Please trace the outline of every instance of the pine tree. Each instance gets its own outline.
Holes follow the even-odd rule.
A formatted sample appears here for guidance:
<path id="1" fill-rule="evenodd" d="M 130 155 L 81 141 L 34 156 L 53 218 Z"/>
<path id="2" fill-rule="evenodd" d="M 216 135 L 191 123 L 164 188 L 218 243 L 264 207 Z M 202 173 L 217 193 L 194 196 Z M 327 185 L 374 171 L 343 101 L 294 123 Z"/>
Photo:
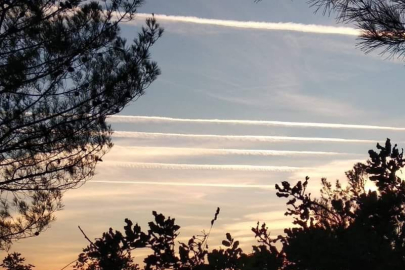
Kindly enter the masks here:
<path id="1" fill-rule="evenodd" d="M 162 34 L 163 30 L 153 17 L 147 20 L 134 41 L 128 44 L 120 35 L 120 24 L 133 20 L 136 12 L 143 0 L 117 0 L 94 2 L 79 0 L 1 0 L 0 6 L 0 249 L 7 248 L 14 240 L 37 235 L 54 219 L 53 213 L 62 208 L 61 200 L 63 191 L 77 187 L 93 176 L 95 167 L 107 150 L 112 147 L 111 128 L 106 122 L 106 116 L 120 112 L 131 101 L 138 98 L 160 73 L 156 63 L 150 60 L 149 49 Z"/>

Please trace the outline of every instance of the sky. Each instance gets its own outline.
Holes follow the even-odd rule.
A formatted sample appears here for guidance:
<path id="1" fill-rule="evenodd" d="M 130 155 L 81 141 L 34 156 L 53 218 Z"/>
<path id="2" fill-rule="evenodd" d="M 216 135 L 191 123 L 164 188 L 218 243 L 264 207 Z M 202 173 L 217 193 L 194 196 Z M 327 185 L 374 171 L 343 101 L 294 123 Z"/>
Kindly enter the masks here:
<path id="1" fill-rule="evenodd" d="M 37 237 L 18 242 L 11 250 L 21 252 L 28 261 L 42 270 L 60 269 L 75 259 L 87 243 L 77 226 L 81 227 L 90 238 L 97 238 L 111 227 L 123 231 L 125 217 L 137 222 L 146 230 L 153 210 L 176 219 L 181 228 L 180 241 L 184 241 L 203 230 L 208 230 L 217 207 L 222 208 L 209 240 L 210 248 L 218 248 L 227 231 L 241 242 L 245 251 L 249 252 L 254 241 L 250 228 L 256 225 L 257 221 L 265 222 L 275 237 L 292 224 L 284 215 L 286 201 L 275 195 L 274 185 L 285 180 L 295 182 L 310 176 L 310 190 L 316 194 L 322 177 L 345 180 L 344 173 L 356 163 L 367 161 L 367 151 L 388 137 L 401 146 L 405 145 L 405 123 L 402 107 L 405 94 L 402 90 L 404 69 L 403 61 L 376 54 L 365 54 L 356 47 L 356 30 L 350 25 L 336 25 L 334 18 L 317 14 L 303 1 L 273 0 L 256 3 L 252 0 L 148 0 L 140 10 L 140 14 L 134 22 L 122 26 L 122 35 L 130 41 L 135 37 L 146 17 L 153 13 L 166 32 L 152 49 L 151 56 L 160 66 L 162 73 L 141 98 L 109 121 L 115 131 L 113 139 L 115 145 L 97 168 L 95 177 L 80 188 L 66 193 L 64 199 L 64 210 L 57 213 L 57 219 L 46 232 Z M 134 255 L 141 257 L 146 254 L 141 250 Z"/>

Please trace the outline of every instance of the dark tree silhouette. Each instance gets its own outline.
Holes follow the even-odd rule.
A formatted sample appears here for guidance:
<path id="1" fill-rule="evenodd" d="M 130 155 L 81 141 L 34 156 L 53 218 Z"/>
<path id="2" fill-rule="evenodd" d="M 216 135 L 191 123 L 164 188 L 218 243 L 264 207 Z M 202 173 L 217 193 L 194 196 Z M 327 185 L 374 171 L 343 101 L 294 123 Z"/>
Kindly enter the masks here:
<path id="1" fill-rule="evenodd" d="M 111 127 L 105 123 L 106 116 L 120 112 L 131 100 L 137 99 L 156 78 L 160 72 L 156 64 L 150 60 L 149 50 L 163 32 L 153 17 L 147 20 L 135 41 L 129 45 L 120 35 L 119 24 L 133 19 L 143 0 L 117 0 L 94 2 L 79 0 L 14 0 L 0 2 L 0 249 L 7 248 L 14 240 L 38 235 L 53 219 L 53 213 L 62 208 L 61 199 L 63 191 L 77 187 L 92 176 L 96 165 L 111 146 Z"/>
<path id="2" fill-rule="evenodd" d="M 26 264 L 23 264 L 25 260 L 26 259 L 22 258 L 20 253 L 13 253 L 8 255 L 7 255 L 0 266 L 1 267 L 6 270 L 33 270 L 34 266 L 30 264 L 24 265 Z"/>
<path id="3" fill-rule="evenodd" d="M 405 23 L 404 15 L 405 5 L 405 1 L 399 0 L 311 0 L 308 2 L 318 10 L 329 14 L 332 12 L 336 13 L 336 18 L 338 22 L 349 23 L 354 23 L 362 32 L 359 45 L 364 51 L 369 52 L 382 47 L 382 53 L 387 53 L 403 57 L 405 53 Z"/>
<path id="4" fill-rule="evenodd" d="M 405 269 L 405 182 L 398 175 L 405 164 L 403 153 L 387 139 L 384 146 L 377 144 L 378 151 L 369 150 L 370 159 L 365 163 L 355 164 L 352 170 L 346 172 L 347 184 L 343 185 L 338 181 L 333 185 L 323 178 L 320 198 L 313 198 L 307 190 L 309 177 L 293 185 L 285 181 L 276 186 L 278 196 L 288 198 L 286 215 L 293 216 L 293 227 L 284 229 L 284 234 L 272 238 L 266 225 L 258 223 L 252 230 L 258 243 L 249 254 L 240 249 L 240 243 L 228 233 L 222 243 L 223 248 L 210 251 L 207 242 L 211 230 L 199 236 L 194 236 L 186 243 L 179 242 L 176 253 L 176 241 L 180 227 L 175 224 L 175 220 L 153 212 L 155 220 L 149 223 L 149 228 L 146 232 L 126 218 L 123 233 L 111 229 L 93 242 L 83 233 L 89 244 L 79 256 L 74 268 L 78 270 L 133 270 L 137 269 L 152 270 L 172 269 L 177 270 L 306 270 L 356 270 L 360 269 L 377 270 L 391 269 L 396 270 Z M 148 248 L 151 252 L 145 259 L 142 267 L 134 262 L 134 252 L 141 248 Z M 369 180 L 376 185 L 376 191 L 367 190 L 366 184 Z M 219 207 L 211 224 L 211 229 L 216 220 L 219 212 Z"/>
<path id="5" fill-rule="evenodd" d="M 378 144 L 379 153 L 372 150 L 369 151 L 370 158 L 366 164 L 356 164 L 352 170 L 346 173 L 348 180 L 348 184 L 345 188 L 337 181 L 335 186 L 324 179 L 321 199 L 312 199 L 310 194 L 306 192 L 309 178 L 292 186 L 287 182 L 283 182 L 281 187 L 277 185 L 278 196 L 290 198 L 287 204 L 291 205 L 286 214 L 294 216 L 294 222 L 298 227 L 285 230 L 286 236 L 279 237 L 283 244 L 283 251 L 290 266 L 285 269 L 348 269 L 369 269 L 373 270 L 388 269 L 404 269 L 405 265 L 405 182 L 397 175 L 404 166 L 403 151 L 399 152 L 396 145 L 392 147 L 389 138 L 384 147 Z M 374 181 L 378 191 L 367 191 L 364 186 L 366 181 Z"/>
<path id="6" fill-rule="evenodd" d="M 240 269 L 251 270 L 278 269 L 283 265 L 284 259 L 273 245 L 265 226 L 253 228 L 260 245 L 254 246 L 252 254 L 245 254 L 239 246 L 239 242 L 232 238 L 230 234 L 226 232 L 226 239 L 222 241 L 223 248 L 210 251 L 207 242 L 212 227 L 217 219 L 219 212 L 219 207 L 211 224 L 211 228 L 207 234 L 204 230 L 201 235 L 194 236 L 186 243 L 178 242 L 178 252 L 175 251 L 176 239 L 179 234 L 180 226 L 175 224 L 175 220 L 153 211 L 155 220 L 148 224 L 149 228 L 148 232 L 143 232 L 140 226 L 125 218 L 124 233 L 111 229 L 93 242 L 83 233 L 85 237 L 90 243 L 79 256 L 74 266 L 76 270 L 90 270 L 94 269 L 103 270 L 111 269 L 118 270 L 133 270 L 137 269 L 152 270 L 174 269 L 179 270 L 211 270 Z M 143 260 L 144 264 L 142 268 L 134 262 L 133 251 L 142 248 L 148 248 L 152 252 Z"/>
<path id="7" fill-rule="evenodd" d="M 351 23 L 361 30 L 359 38 L 360 41 L 358 45 L 364 52 L 368 53 L 377 49 L 381 49 L 380 53 L 392 57 L 396 56 L 402 58 L 405 56 L 405 1 L 401 0 L 308 0 L 309 5 L 314 8 L 316 12 L 321 12 L 328 15 L 336 15 L 336 21 L 339 23 Z M 255 4 L 264 0 L 254 0 Z"/>
<path id="8" fill-rule="evenodd" d="M 361 163 L 355 164 L 352 170 L 346 172 L 347 186 L 342 185 L 338 180 L 335 185 L 322 178 L 321 198 L 313 198 L 307 191 L 309 177 L 293 185 L 285 181 L 276 186 L 278 196 L 288 198 L 286 215 L 292 215 L 294 227 L 285 229 L 285 234 L 272 239 L 265 224 L 258 223 L 252 230 L 259 243 L 251 253 L 244 253 L 235 239 L 228 232 L 222 244 L 225 248 L 209 251 L 205 241 L 209 235 L 204 233 L 202 238 L 192 237 L 188 243 L 179 243 L 178 255 L 174 252 L 175 240 L 180 226 L 174 225 L 174 220 L 154 212 L 155 222 L 150 223 L 148 232 L 143 233 L 138 225 L 133 226 L 132 222 L 126 219 L 125 235 L 111 230 L 89 246 L 79 257 L 78 269 L 107 269 L 103 261 L 118 257 L 124 258 L 132 268 L 128 266 L 114 269 L 141 269 L 139 265 L 134 265 L 129 251 L 138 248 L 150 248 L 153 253 L 144 260 L 145 265 L 144 269 L 202 269 L 217 270 L 221 269 L 312 270 L 350 270 L 367 269 L 372 270 L 395 269 L 405 269 L 405 182 L 397 175 L 405 165 L 403 151 L 399 151 L 396 145 L 392 147 L 389 138 L 384 146 L 377 144 L 378 152 L 369 150 L 370 159 L 365 164 Z M 367 190 L 365 186 L 368 180 L 376 184 L 376 191 Z M 275 246 L 278 241 L 282 245 L 279 250 Z M 92 264 L 84 264 L 91 258 Z"/>
<path id="9" fill-rule="evenodd" d="M 131 251 L 141 248 L 151 248 L 152 254 L 146 257 L 144 261 L 145 265 L 144 269 L 190 269 L 203 263 L 207 253 L 206 248 L 206 243 L 209 233 L 204 235 L 200 238 L 195 237 L 191 238 L 188 244 L 180 243 L 179 252 L 179 258 L 175 253 L 175 240 L 179 233 L 180 226 L 175 224 L 175 219 L 168 218 L 153 211 L 154 221 L 148 223 L 150 229 L 146 232 L 142 232 L 141 227 L 137 224 L 133 225 L 131 220 L 125 218 L 124 234 L 118 231 L 114 232 L 111 228 L 108 232 L 104 233 L 102 237 L 93 242 L 83 233 L 90 243 L 79 256 L 74 268 L 80 270 L 94 269 L 107 270 L 107 269 L 126 270 L 140 269 L 138 265 L 133 262 Z M 211 229 L 219 213 L 218 207 L 215 217 L 211 223 Z"/>

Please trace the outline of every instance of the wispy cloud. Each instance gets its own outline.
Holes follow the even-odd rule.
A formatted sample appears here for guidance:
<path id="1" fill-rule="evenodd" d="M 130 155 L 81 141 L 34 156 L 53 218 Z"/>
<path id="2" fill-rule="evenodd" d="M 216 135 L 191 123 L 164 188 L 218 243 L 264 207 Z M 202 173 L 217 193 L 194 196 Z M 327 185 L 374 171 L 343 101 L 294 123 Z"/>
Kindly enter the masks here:
<path id="1" fill-rule="evenodd" d="M 315 181 L 320 181 L 321 178 L 326 178 L 330 180 L 339 179 L 343 181 L 346 179 L 345 172 L 353 168 L 353 165 L 360 162 L 365 162 L 365 159 L 349 159 L 347 160 L 337 160 L 331 161 L 327 163 L 313 168 L 309 168 L 303 173 L 298 171 L 293 173 L 290 178 L 295 180 L 297 179 L 302 180 L 305 176 L 309 176 Z"/>
<path id="2" fill-rule="evenodd" d="M 280 220 L 280 219 L 284 220 L 286 219 L 284 213 L 287 211 L 283 210 L 281 211 L 271 211 L 254 213 L 248 214 L 244 216 L 244 219 L 255 221 L 263 221 L 267 222 L 271 220 Z"/>
<path id="3" fill-rule="evenodd" d="M 96 180 L 91 180 L 93 181 L 89 181 L 89 183 L 95 183 L 118 184 L 127 184 L 148 185 L 171 186 L 177 186 L 200 187 L 205 187 L 228 188 L 259 188 L 274 189 L 274 185 L 268 185 L 246 184 L 236 184 L 218 183 L 212 184 L 214 183 L 198 183 L 176 182 L 164 182 L 142 181 L 118 181 Z"/>
<path id="4" fill-rule="evenodd" d="M 391 127 L 387 126 L 365 125 L 348 124 L 328 123 L 299 122 L 277 121 L 244 120 L 204 119 L 173 118 L 169 117 L 149 116 L 135 116 L 117 115 L 113 115 L 108 118 L 108 122 L 113 123 L 142 123 L 146 122 L 159 123 L 190 123 L 213 124 L 224 124 L 243 125 L 266 126 L 298 127 L 315 128 L 347 129 L 381 130 L 400 131 L 405 131 L 405 127 Z"/>
<path id="5" fill-rule="evenodd" d="M 299 170 L 304 168 L 300 167 L 280 166 L 264 166 L 242 165 L 226 165 L 204 164 L 183 164 L 161 163 L 153 163 L 131 162 L 119 162 L 109 161 L 102 165 L 107 166 L 113 166 L 130 168 L 147 169 L 158 169 L 181 170 L 219 170 L 242 171 L 251 171 L 274 172 L 291 172 Z"/>
<path id="6" fill-rule="evenodd" d="M 273 101 L 275 106 L 280 109 L 285 109 L 297 112 L 307 112 L 313 115 L 321 115 L 341 118 L 343 117 L 350 120 L 354 118 L 361 119 L 365 119 L 365 111 L 364 111 L 347 100 L 340 100 L 322 95 L 313 95 L 311 94 L 292 90 L 294 91 L 278 91 L 274 94 Z M 310 69 L 305 72 L 307 77 L 311 77 L 315 80 L 327 80 L 325 73 L 321 78 L 317 78 L 319 72 Z M 357 130 L 362 125 L 344 125 L 348 128 L 355 128 L 352 126 L 357 126 Z M 337 124 L 341 129 L 344 124 Z M 373 125 L 368 127 L 374 127 L 371 129 L 376 129 Z"/>
<path id="7" fill-rule="evenodd" d="M 183 23 L 206 25 L 225 27 L 244 29 L 252 29 L 272 31 L 289 31 L 309 33 L 320 34 L 330 34 L 339 35 L 358 36 L 361 32 L 356 29 L 348 27 L 340 27 L 309 24 L 305 24 L 286 22 L 265 22 L 245 21 L 227 20 L 215 19 L 201 18 L 189 16 L 179 16 L 159 14 L 153 15 L 160 21 Z M 140 13 L 136 16 L 143 19 L 151 17 L 151 14 Z"/>
<path id="8" fill-rule="evenodd" d="M 132 156 L 169 156 L 201 156 L 230 155 L 253 156 L 307 156 L 305 155 L 323 156 L 353 155 L 357 154 L 333 152 L 313 151 L 296 151 L 274 150 L 260 150 L 238 149 L 223 149 L 201 148 L 166 147 L 130 146 L 123 146 L 115 145 L 113 149 L 109 154 L 108 157 L 117 156 L 125 157 Z"/>
<path id="9" fill-rule="evenodd" d="M 137 132 L 121 131 L 116 131 L 113 133 L 113 137 L 122 138 L 154 139 L 182 139 L 186 138 L 193 139 L 206 139 L 225 140 L 240 141 L 263 142 L 284 142 L 288 141 L 293 142 L 293 141 L 304 142 L 324 142 L 347 143 L 374 143 L 379 140 L 348 139 L 340 138 L 331 138 L 309 137 L 299 137 L 277 136 L 262 136 L 240 135 L 224 135 L 190 134 L 168 133 Z"/>

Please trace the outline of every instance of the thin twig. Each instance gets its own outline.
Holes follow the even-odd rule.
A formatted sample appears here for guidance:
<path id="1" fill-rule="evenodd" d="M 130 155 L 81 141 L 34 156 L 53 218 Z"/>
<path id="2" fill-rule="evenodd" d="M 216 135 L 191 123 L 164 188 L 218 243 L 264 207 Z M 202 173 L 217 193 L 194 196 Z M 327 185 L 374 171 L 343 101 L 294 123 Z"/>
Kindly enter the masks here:
<path id="1" fill-rule="evenodd" d="M 90 244 L 94 246 L 94 244 L 88 237 L 81 228 L 82 227 L 78 226 L 79 229 L 85 238 Z M 73 263 L 77 261 L 77 259 L 74 260 L 59 270 L 63 270 L 65 269 Z"/>
<path id="2" fill-rule="evenodd" d="M 88 237 L 81 228 L 82 227 L 78 226 L 79 229 L 85 238 L 87 240 L 88 240 L 89 243 L 92 243 L 90 244 L 94 246 L 95 245 Z"/>
<path id="3" fill-rule="evenodd" d="M 74 260 L 59 270 L 64 270 L 65 269 L 73 263 L 77 261 L 77 259 Z"/>

